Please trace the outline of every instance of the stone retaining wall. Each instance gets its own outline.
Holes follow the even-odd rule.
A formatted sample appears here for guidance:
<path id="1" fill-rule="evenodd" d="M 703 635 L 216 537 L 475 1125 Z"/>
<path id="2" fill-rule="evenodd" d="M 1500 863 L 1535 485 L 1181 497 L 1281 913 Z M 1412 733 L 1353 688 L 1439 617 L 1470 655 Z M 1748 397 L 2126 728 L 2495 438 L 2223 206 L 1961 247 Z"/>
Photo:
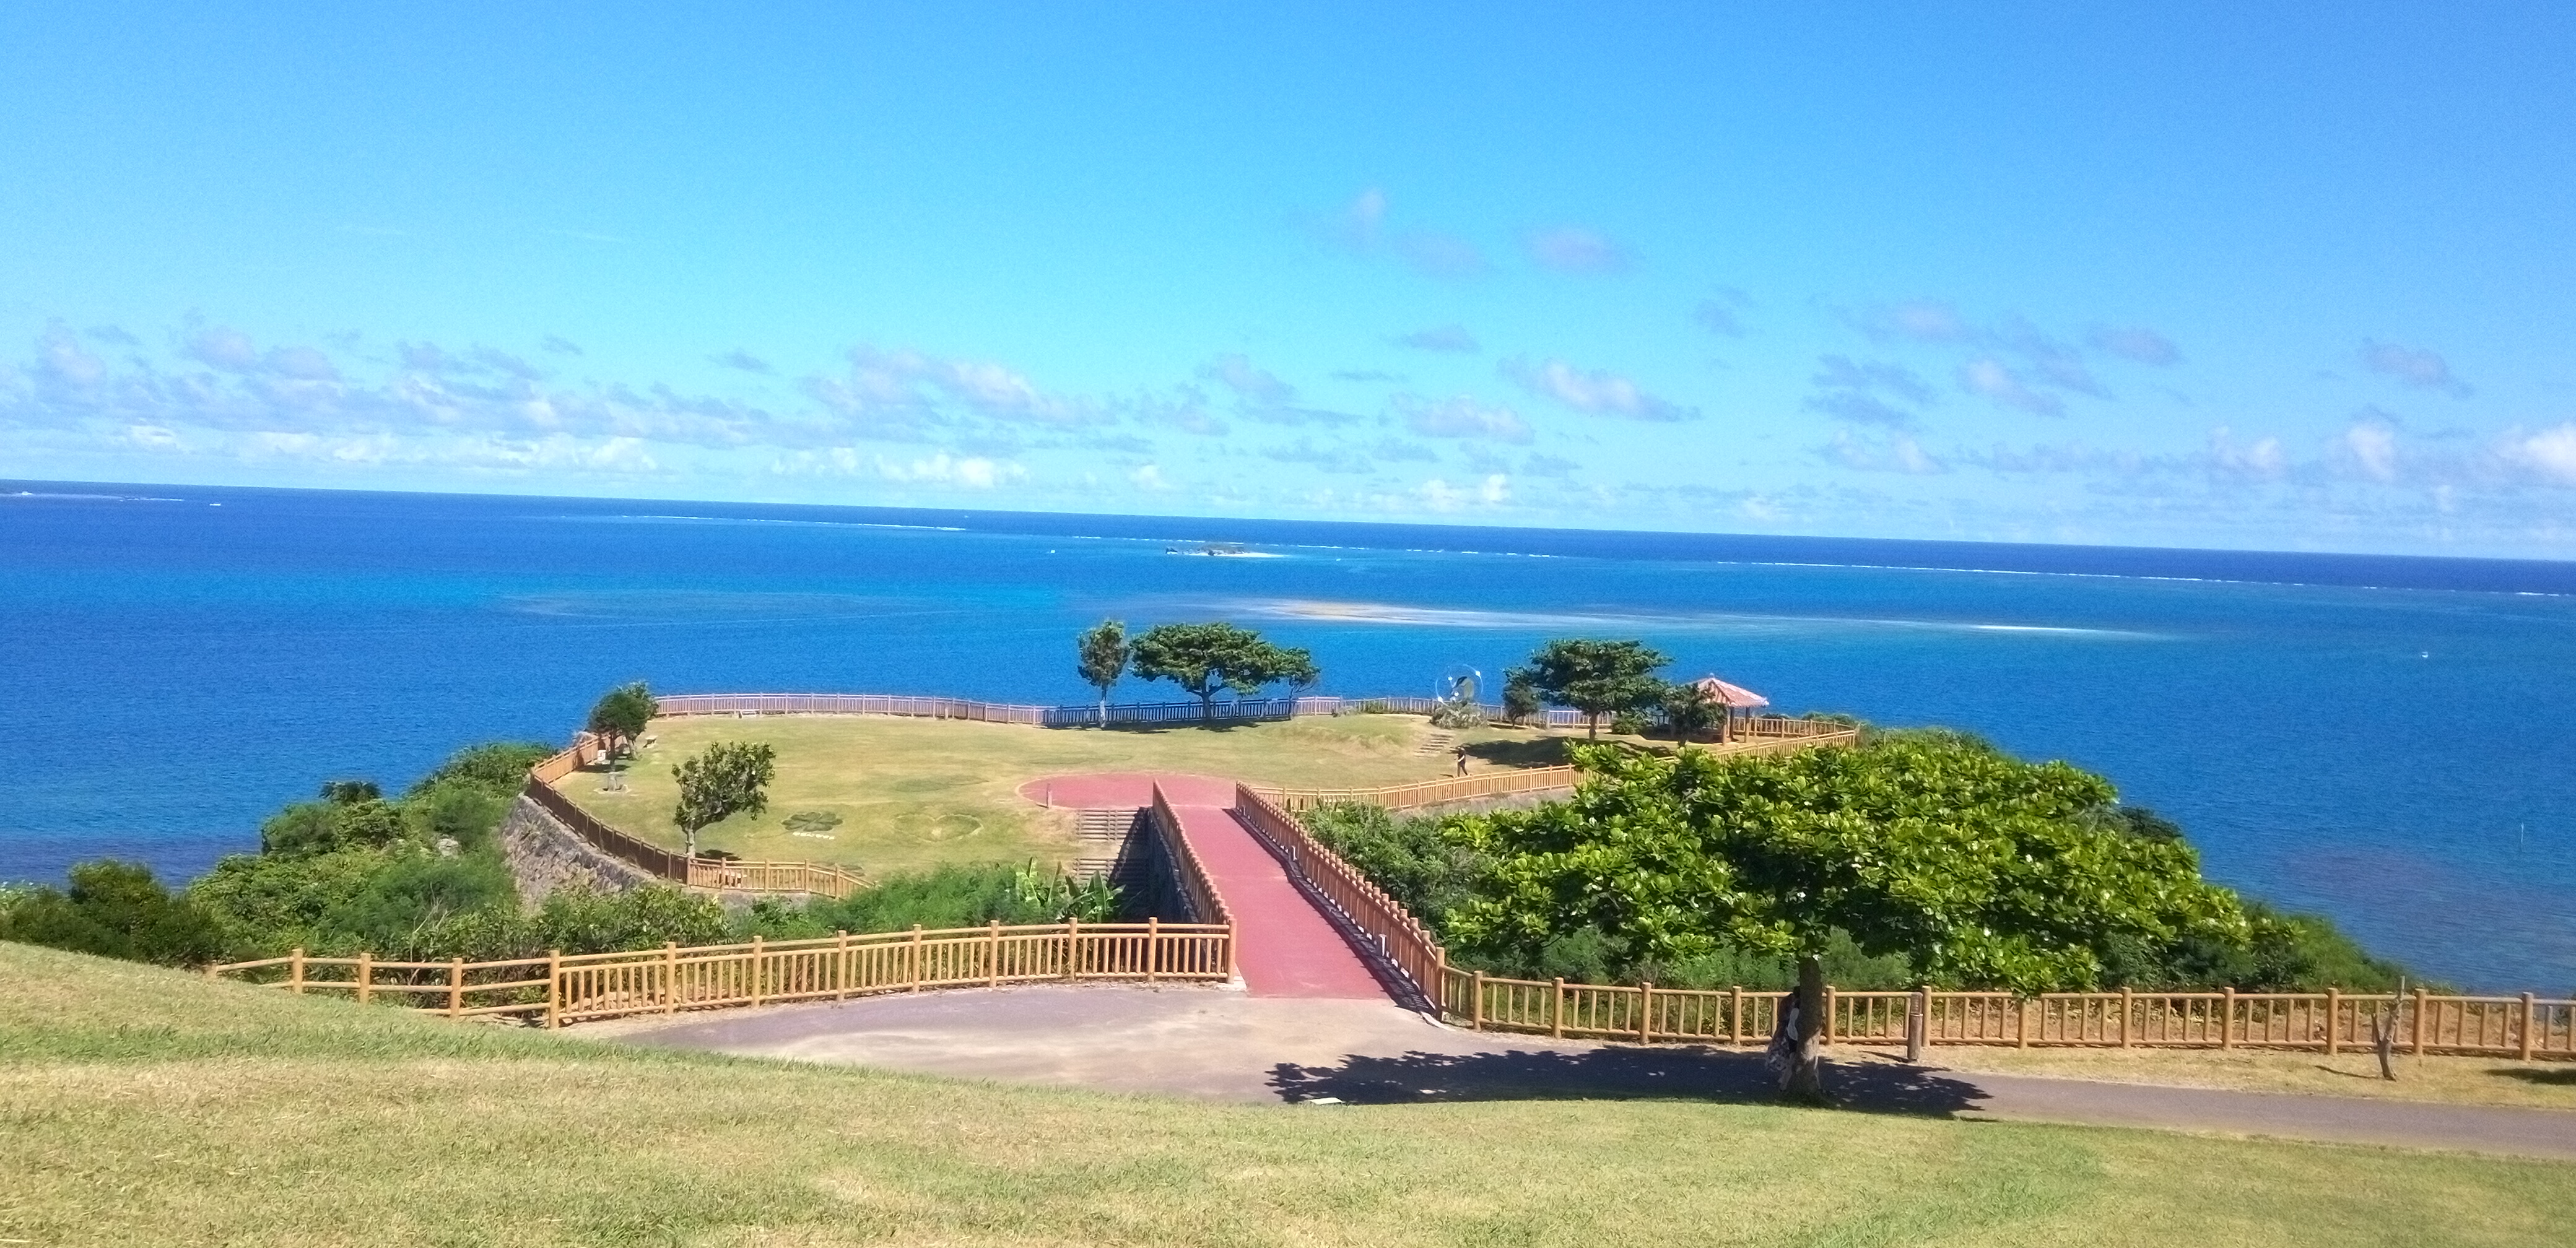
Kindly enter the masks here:
<path id="1" fill-rule="evenodd" d="M 577 836 L 536 802 L 523 795 L 515 799 L 499 828 L 502 848 L 524 904 L 539 905 L 548 894 L 565 887 L 586 887 L 599 892 L 624 892 L 659 880 L 634 866 L 604 853 Z"/>

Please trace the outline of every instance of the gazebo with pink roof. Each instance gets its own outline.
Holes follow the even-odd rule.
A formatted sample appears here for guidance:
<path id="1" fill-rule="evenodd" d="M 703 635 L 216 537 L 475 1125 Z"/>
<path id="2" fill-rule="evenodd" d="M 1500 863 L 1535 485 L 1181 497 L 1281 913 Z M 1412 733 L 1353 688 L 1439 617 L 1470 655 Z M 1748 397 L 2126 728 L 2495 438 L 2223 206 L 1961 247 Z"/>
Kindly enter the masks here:
<path id="1" fill-rule="evenodd" d="M 1714 702 L 1726 708 L 1726 721 L 1721 726 L 1719 741 L 1724 742 L 1732 738 L 1732 722 L 1737 714 L 1770 705 L 1767 697 L 1709 674 L 1696 682 L 1696 686 Z"/>

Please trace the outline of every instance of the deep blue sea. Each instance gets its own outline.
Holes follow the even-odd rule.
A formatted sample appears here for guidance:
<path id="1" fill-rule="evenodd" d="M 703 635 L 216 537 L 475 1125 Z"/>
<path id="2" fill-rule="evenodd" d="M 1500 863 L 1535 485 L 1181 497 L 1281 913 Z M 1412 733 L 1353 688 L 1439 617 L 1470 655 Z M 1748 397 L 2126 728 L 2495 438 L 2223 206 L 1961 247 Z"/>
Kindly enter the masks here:
<path id="1" fill-rule="evenodd" d="M 1013 701 L 1082 701 L 1070 637 L 1105 615 L 1139 624 L 1225 616 L 1315 651 L 1330 694 L 1430 693 L 1452 664 L 1496 675 L 1549 635 L 1641 636 L 1676 657 L 1673 676 L 1714 673 L 1768 694 L 1781 709 L 1849 711 L 1879 723 L 1963 726 L 2024 755 L 2071 759 L 2184 825 L 2216 878 L 2289 908 L 2320 911 L 2421 972 L 2480 988 L 2567 993 L 2576 976 L 2576 564 L 2006 545 L 4 482 L 0 500 L 0 878 L 50 879 L 81 857 L 137 857 L 180 879 L 254 843 L 260 818 L 330 777 L 367 776 L 400 787 L 464 743 L 506 737 L 563 740 L 606 685 L 642 678 L 661 691 L 936 692 Z M 1212 558 L 1166 552 L 1203 541 L 1246 542 L 1261 558 Z M 1178 696 L 1129 684 L 1125 698 Z"/>

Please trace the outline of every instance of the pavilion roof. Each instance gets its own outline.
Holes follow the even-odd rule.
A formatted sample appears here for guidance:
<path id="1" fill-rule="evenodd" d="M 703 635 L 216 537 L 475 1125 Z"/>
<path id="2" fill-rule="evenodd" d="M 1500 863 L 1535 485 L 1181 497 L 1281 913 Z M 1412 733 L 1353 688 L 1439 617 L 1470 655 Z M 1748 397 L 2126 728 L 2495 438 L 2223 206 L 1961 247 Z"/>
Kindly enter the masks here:
<path id="1" fill-rule="evenodd" d="M 1711 674 L 1694 683 L 1714 701 L 1731 708 L 1747 708 L 1769 706 L 1769 699 L 1753 691 L 1720 679 Z"/>

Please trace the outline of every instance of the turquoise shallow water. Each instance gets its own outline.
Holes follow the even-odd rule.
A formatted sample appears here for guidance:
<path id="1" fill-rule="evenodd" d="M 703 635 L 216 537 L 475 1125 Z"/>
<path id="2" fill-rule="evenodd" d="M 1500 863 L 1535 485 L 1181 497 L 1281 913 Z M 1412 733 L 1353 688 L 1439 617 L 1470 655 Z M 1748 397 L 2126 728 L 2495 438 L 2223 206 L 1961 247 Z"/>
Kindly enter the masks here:
<path id="1" fill-rule="evenodd" d="M 1674 675 L 1721 674 L 1793 710 L 1845 710 L 1885 724 L 1946 723 L 2095 769 L 2186 826 L 2214 876 L 2284 905 L 2329 913 L 2377 949 L 2443 978 L 2493 989 L 2576 990 L 2576 565 L 2071 548 L 149 487 L 0 483 L 0 740 L 14 782 L 0 808 L 0 877 L 51 878 L 78 857 L 137 856 L 181 877 L 254 842 L 258 819 L 332 775 L 406 783 L 457 745 L 506 735 L 561 740 L 604 685 L 642 677 L 661 690 L 937 692 L 1020 701 L 1083 701 L 1069 638 L 1090 621 L 1236 618 L 1317 653 L 1328 693 L 1428 693 L 1453 663 L 1497 674 L 1548 635 L 1642 636 L 1675 656 Z M 1165 553 L 1198 540 L 1245 541 L 1262 557 L 1223 559 Z M 1131 683 L 1123 697 L 1175 696 Z"/>

